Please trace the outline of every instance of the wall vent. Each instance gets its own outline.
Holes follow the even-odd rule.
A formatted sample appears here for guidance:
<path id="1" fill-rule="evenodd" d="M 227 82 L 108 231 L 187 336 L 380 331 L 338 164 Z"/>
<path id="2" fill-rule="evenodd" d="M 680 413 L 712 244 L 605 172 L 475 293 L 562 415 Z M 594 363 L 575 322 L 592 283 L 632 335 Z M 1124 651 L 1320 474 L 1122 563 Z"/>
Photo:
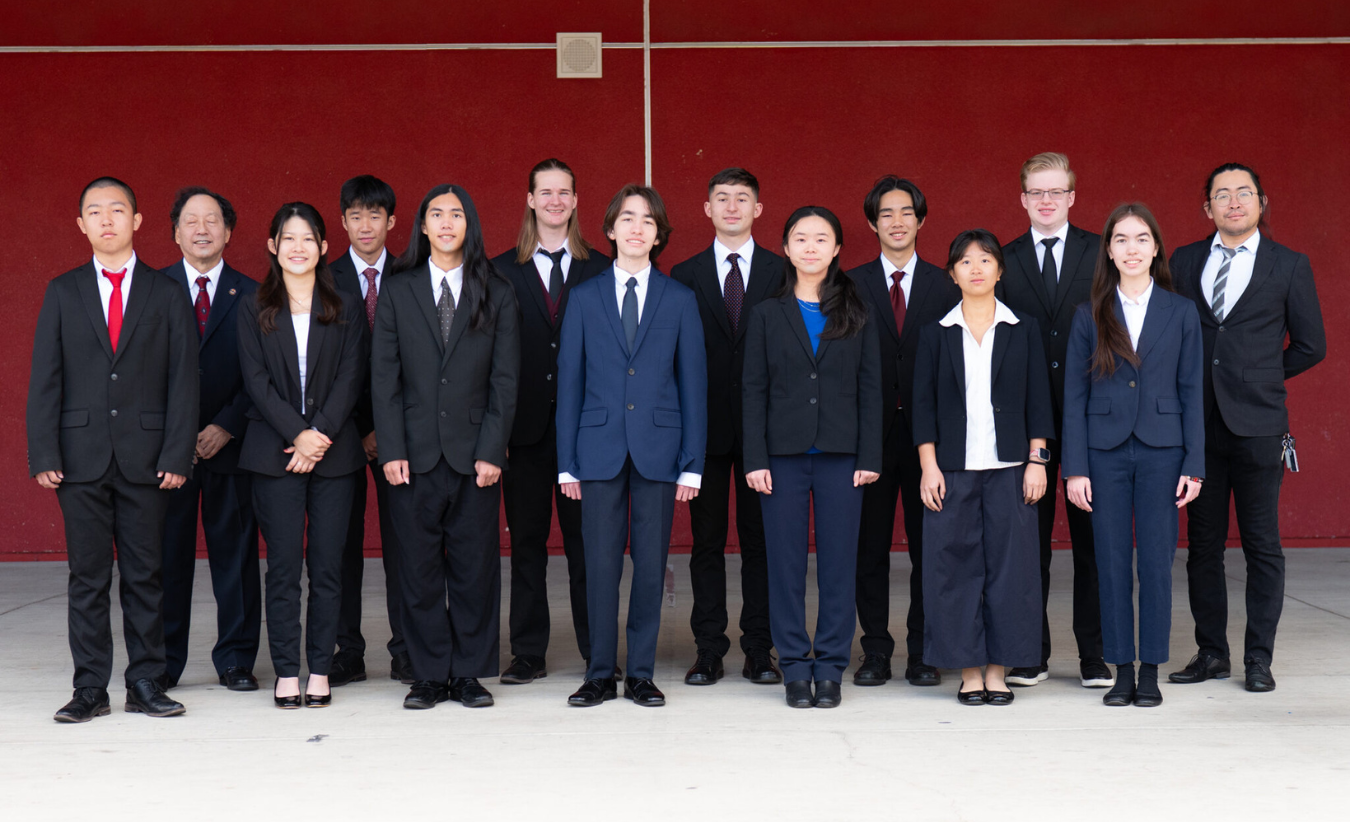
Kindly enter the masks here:
<path id="1" fill-rule="evenodd" d="M 556 50 L 557 78 L 602 78 L 602 35 L 598 32 L 591 33 L 558 33 Z"/>

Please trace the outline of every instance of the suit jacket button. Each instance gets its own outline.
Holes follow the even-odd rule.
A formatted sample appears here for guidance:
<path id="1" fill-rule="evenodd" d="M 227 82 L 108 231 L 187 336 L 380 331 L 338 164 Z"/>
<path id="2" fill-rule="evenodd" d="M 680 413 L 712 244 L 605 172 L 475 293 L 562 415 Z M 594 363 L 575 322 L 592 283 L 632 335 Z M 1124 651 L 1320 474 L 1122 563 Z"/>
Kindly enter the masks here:
<path id="1" fill-rule="evenodd" d="M 1001 413 L 1001 407 L 995 407 L 994 410 L 997 413 Z"/>
<path id="2" fill-rule="evenodd" d="M 817 398 L 813 397 L 809 399 L 809 403 L 812 404 L 817 404 Z"/>
<path id="3" fill-rule="evenodd" d="M 311 397 L 307 398 L 306 399 L 306 404 L 310 406 L 314 406 L 314 399 Z"/>
<path id="4" fill-rule="evenodd" d="M 1225 327 L 1223 326 L 1219 326 L 1218 330 L 1222 333 L 1225 329 Z"/>
<path id="5" fill-rule="evenodd" d="M 631 368 L 629 368 L 627 373 L 631 376 L 631 375 L 635 375 L 635 369 Z"/>
<path id="6" fill-rule="evenodd" d="M 557 348 L 557 344 L 558 343 L 554 342 L 550 344 L 551 346 L 551 348 L 555 349 Z"/>
<path id="7" fill-rule="evenodd" d="M 1214 358 L 1212 362 L 1213 365 L 1218 365 L 1220 361 L 1219 360 L 1218 358 Z"/>
<path id="8" fill-rule="evenodd" d="M 443 377 L 440 381 L 441 385 L 446 385 L 448 384 L 448 380 L 444 378 Z"/>
<path id="9" fill-rule="evenodd" d="M 110 411 L 110 416 L 114 417 L 118 417 L 118 412 L 115 408 Z"/>
<path id="10" fill-rule="evenodd" d="M 1058 336 L 1058 334 L 1057 330 L 1052 330 L 1051 332 L 1051 336 L 1054 337 Z"/>
<path id="11" fill-rule="evenodd" d="M 627 409 L 628 410 L 634 410 L 634 404 L 630 403 L 626 405 Z"/>
<path id="12" fill-rule="evenodd" d="M 551 381 L 553 377 L 553 374 L 549 374 L 545 376 L 547 381 Z"/>
<path id="13" fill-rule="evenodd" d="M 447 416 L 447 412 L 443 411 L 442 411 L 438 414 L 443 418 Z"/>
<path id="14" fill-rule="evenodd" d="M 1057 369 L 1059 365 L 1060 364 L 1056 361 L 1055 361 L 1051 363 L 1052 370 L 1053 369 Z"/>
<path id="15" fill-rule="evenodd" d="M 1131 388 L 1137 387 L 1135 381 L 1130 381 L 1127 385 Z"/>
<path id="16" fill-rule="evenodd" d="M 118 376 L 115 372 L 110 375 L 110 379 L 114 381 L 118 380 Z M 199 368 L 199 370 L 199 375 L 201 372 Z"/>
<path id="17" fill-rule="evenodd" d="M 817 379 L 817 373 L 813 372 L 810 375 L 810 379 L 814 380 Z"/>

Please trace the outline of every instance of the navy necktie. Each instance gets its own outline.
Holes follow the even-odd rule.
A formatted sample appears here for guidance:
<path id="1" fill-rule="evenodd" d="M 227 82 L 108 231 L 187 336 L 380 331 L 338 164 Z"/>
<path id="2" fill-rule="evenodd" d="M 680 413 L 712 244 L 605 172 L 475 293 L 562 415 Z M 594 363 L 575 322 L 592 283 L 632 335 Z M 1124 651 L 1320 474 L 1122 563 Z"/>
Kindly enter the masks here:
<path id="1" fill-rule="evenodd" d="M 621 315 L 621 319 L 630 355 L 633 349 L 638 327 L 638 303 L 635 289 L 638 283 L 636 277 L 630 277 L 626 283 L 627 289 L 623 299 Z"/>

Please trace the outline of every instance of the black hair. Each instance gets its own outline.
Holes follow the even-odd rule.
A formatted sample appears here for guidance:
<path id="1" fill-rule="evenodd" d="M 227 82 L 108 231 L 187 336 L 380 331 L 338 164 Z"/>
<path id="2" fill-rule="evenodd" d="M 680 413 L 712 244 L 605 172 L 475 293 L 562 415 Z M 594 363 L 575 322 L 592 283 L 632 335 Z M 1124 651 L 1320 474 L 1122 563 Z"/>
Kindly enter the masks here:
<path id="1" fill-rule="evenodd" d="M 1253 181 L 1260 207 L 1259 228 L 1268 229 L 1266 216 L 1267 208 L 1267 196 L 1263 188 L 1258 175 L 1251 167 L 1235 162 L 1230 162 L 1219 166 L 1210 173 L 1205 183 L 1204 204 L 1209 205 L 1214 182 L 1218 175 L 1229 172 L 1240 171 L 1248 173 Z"/>
<path id="2" fill-rule="evenodd" d="M 879 215 L 881 199 L 886 194 L 893 191 L 902 191 L 910 194 L 916 218 L 920 224 L 926 219 L 928 208 L 926 199 L 917 185 L 910 180 L 893 175 L 886 175 L 876 181 L 864 200 L 864 213 L 869 224 L 875 227 Z"/>
<path id="3" fill-rule="evenodd" d="M 292 202 L 283 205 L 276 213 L 269 228 L 269 236 L 274 245 L 279 245 L 279 237 L 286 223 L 292 218 L 297 217 L 305 221 L 317 237 L 321 251 L 316 268 L 314 294 L 311 304 L 311 316 L 322 325 L 341 320 L 342 302 L 322 249 L 326 236 L 326 229 L 320 213 L 312 205 L 302 202 Z M 269 249 L 269 269 L 256 293 L 259 328 L 265 334 L 269 334 L 276 329 L 276 317 L 284 312 L 289 313 L 288 295 L 277 253 Z"/>
<path id="4" fill-rule="evenodd" d="M 719 185 L 748 187 L 758 200 L 759 194 L 759 184 L 757 178 L 744 168 L 732 167 L 721 170 L 711 178 L 708 185 L 708 194 L 711 195 L 715 187 Z"/>
<path id="5" fill-rule="evenodd" d="M 227 229 L 233 231 L 237 222 L 237 214 L 232 205 L 225 197 L 206 188 L 198 186 L 191 186 L 178 189 L 170 213 L 171 229 L 176 229 L 182 210 L 190 199 L 195 196 L 204 195 L 214 198 L 219 205 Z"/>
<path id="6" fill-rule="evenodd" d="M 837 253 L 831 260 L 819 292 L 821 312 L 828 318 L 820 339 L 841 339 L 854 337 L 865 325 L 868 314 L 867 308 L 859 296 L 854 281 L 843 272 Z M 841 251 L 843 244 L 842 227 L 836 215 L 828 209 L 820 206 L 809 205 L 798 208 L 789 216 L 783 231 L 784 263 L 784 284 L 778 293 L 780 297 L 794 294 L 797 272 L 787 252 L 788 240 L 794 227 L 803 219 L 814 216 L 823 219 L 830 225 Z"/>
<path id="7" fill-rule="evenodd" d="M 434 187 L 426 194 L 419 207 L 408 246 L 394 263 L 393 271 L 399 272 L 416 268 L 427 263 L 431 255 L 430 239 L 424 231 L 426 214 L 432 201 L 446 194 L 452 194 L 460 200 L 466 219 L 466 233 L 463 245 L 463 280 L 457 310 L 468 310 L 470 314 L 470 329 L 481 330 L 495 322 L 495 307 L 487 298 L 488 284 L 494 278 L 501 278 L 487 255 L 479 218 L 474 204 L 467 191 L 455 184 L 441 184 Z"/>
<path id="8" fill-rule="evenodd" d="M 1168 291 L 1174 291 L 1165 247 L 1157 219 L 1143 203 L 1126 203 L 1116 207 L 1107 219 L 1102 233 L 1090 298 L 1092 315 L 1097 327 L 1097 344 L 1090 361 L 1092 370 L 1098 379 L 1111 376 L 1116 368 L 1116 356 L 1138 368 L 1140 360 L 1130 339 L 1127 327 L 1116 315 L 1117 291 L 1120 281 L 1120 272 L 1109 253 L 1117 224 L 1129 217 L 1136 217 L 1147 226 L 1156 246 L 1156 254 L 1150 266 L 1150 274 L 1156 287 Z"/>
<path id="9" fill-rule="evenodd" d="M 350 208 L 362 206 L 371 209 L 383 208 L 390 217 L 395 213 L 396 201 L 395 192 L 385 181 L 368 174 L 354 177 L 343 183 L 340 192 L 340 213 L 345 214 Z"/>
<path id="10" fill-rule="evenodd" d="M 133 214 L 139 213 L 135 195 L 130 186 L 126 183 L 114 177 L 108 176 L 101 176 L 88 183 L 82 190 L 79 201 L 80 211 L 82 215 L 85 197 L 90 190 L 106 187 L 115 187 L 121 189 L 128 199 Z"/>
<path id="11" fill-rule="evenodd" d="M 946 270 L 949 275 L 954 271 L 956 265 L 964 255 L 970 245 L 974 244 L 994 258 L 1001 272 L 1005 270 L 1004 258 L 999 240 L 992 232 L 982 228 L 963 230 L 952 242 L 949 249 L 949 254 Z"/>

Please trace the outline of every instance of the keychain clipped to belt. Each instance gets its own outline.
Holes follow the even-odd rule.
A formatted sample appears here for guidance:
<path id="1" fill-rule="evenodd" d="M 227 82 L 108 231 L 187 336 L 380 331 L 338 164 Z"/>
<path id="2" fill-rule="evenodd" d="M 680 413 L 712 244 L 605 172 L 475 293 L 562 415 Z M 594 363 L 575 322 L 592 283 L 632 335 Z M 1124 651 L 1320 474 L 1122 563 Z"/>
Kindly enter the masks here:
<path id="1" fill-rule="evenodd" d="M 1290 433 L 1286 433 L 1282 439 L 1282 459 L 1285 466 L 1290 472 L 1299 472 L 1298 461 L 1295 446 L 1295 439 Z"/>

